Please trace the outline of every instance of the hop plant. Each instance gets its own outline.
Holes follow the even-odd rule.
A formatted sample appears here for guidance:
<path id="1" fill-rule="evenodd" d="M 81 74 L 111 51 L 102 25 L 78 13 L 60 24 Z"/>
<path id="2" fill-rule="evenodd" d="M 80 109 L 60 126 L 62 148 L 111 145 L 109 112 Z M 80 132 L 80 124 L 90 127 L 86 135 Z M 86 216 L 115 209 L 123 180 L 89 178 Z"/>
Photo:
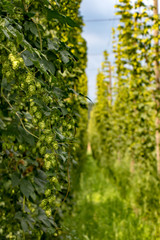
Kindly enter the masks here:
<path id="1" fill-rule="evenodd" d="M 46 170 L 49 170 L 51 167 L 51 162 L 49 161 L 45 161 L 44 167 L 45 165 Z"/>
<path id="2" fill-rule="evenodd" d="M 18 57 L 12 53 L 10 53 L 8 59 L 9 57 L 10 62 L 11 60 L 13 70 L 16 70 L 20 65 L 21 64 L 23 63 L 23 59 L 20 57 Z"/>
<path id="3" fill-rule="evenodd" d="M 47 197 L 51 195 L 51 189 L 47 189 L 45 192 L 45 196 Z"/>
<path id="4" fill-rule="evenodd" d="M 33 85 L 29 85 L 28 90 L 30 94 L 34 94 L 36 90 L 36 87 Z"/>
<path id="5" fill-rule="evenodd" d="M 56 183 L 58 183 L 58 179 L 56 177 L 52 177 L 51 180 L 51 182 Z"/>
<path id="6" fill-rule="evenodd" d="M 52 142 L 53 138 L 52 136 L 48 136 L 47 138 L 46 136 L 46 142 L 49 144 Z"/>
<path id="7" fill-rule="evenodd" d="M 50 209 L 46 210 L 46 213 L 47 217 L 50 217 L 52 213 L 52 211 L 53 210 Z"/>
<path id="8" fill-rule="evenodd" d="M 45 208 L 47 204 L 47 200 L 45 199 L 44 198 L 40 204 L 40 207 Z"/>
<path id="9" fill-rule="evenodd" d="M 40 147 L 40 150 L 39 150 L 42 156 L 46 151 L 46 147 L 44 145 L 41 149 Z"/>
<path id="10" fill-rule="evenodd" d="M 56 197 L 54 195 L 48 198 L 50 199 L 48 200 L 50 204 L 53 204 L 56 199 Z"/>
<path id="11" fill-rule="evenodd" d="M 26 83 L 31 84 L 33 81 L 34 83 L 34 77 L 32 73 L 30 72 L 29 71 L 25 80 Z"/>
<path id="12" fill-rule="evenodd" d="M 37 119 L 41 119 L 42 117 L 42 113 L 40 112 L 36 112 L 35 115 Z"/>
<path id="13" fill-rule="evenodd" d="M 38 127 L 39 125 L 40 129 L 44 129 L 46 125 L 44 121 L 40 121 L 42 122 L 39 122 Z"/>
<path id="14" fill-rule="evenodd" d="M 56 142 L 53 143 L 53 147 L 56 151 L 58 148 L 58 143 Z"/>

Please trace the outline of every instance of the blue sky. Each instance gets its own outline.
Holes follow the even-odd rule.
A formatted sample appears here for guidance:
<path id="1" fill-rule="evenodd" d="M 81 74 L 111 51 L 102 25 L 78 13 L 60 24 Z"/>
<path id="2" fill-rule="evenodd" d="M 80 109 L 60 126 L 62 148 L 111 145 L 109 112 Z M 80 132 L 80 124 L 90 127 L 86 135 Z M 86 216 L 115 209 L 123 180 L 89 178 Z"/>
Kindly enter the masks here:
<path id="1" fill-rule="evenodd" d="M 86 40 L 87 41 L 88 53 L 88 64 L 86 72 L 87 73 L 88 81 L 88 97 L 93 101 L 95 100 L 96 86 L 96 77 L 98 70 L 101 66 L 101 62 L 103 61 L 103 51 L 106 50 L 111 53 L 112 39 L 111 35 L 112 31 L 112 27 L 115 27 L 117 23 L 116 21 L 106 21 L 88 22 L 87 20 L 115 18 L 114 13 L 115 12 L 114 5 L 119 1 L 117 0 L 83 0 L 82 2 L 80 11 L 84 21 L 85 25 L 85 26 L 83 30 L 83 36 Z"/>
<path id="2" fill-rule="evenodd" d="M 96 86 L 96 77 L 98 70 L 101 66 L 101 62 L 103 61 L 103 51 L 106 50 L 111 54 L 110 56 L 110 60 L 113 61 L 113 54 L 111 53 L 112 41 L 112 37 L 111 35 L 112 31 L 112 27 L 116 27 L 118 23 L 118 21 L 109 21 L 99 22 L 101 21 L 93 22 L 89 22 L 86 20 L 118 18 L 114 15 L 115 11 L 114 5 L 118 3 L 120 1 L 116 0 L 82 0 L 80 12 L 83 17 L 84 22 L 85 26 L 83 30 L 83 37 L 86 39 L 88 48 L 88 65 L 86 71 L 88 79 L 88 97 L 93 101 L 95 100 Z M 147 3 L 152 4 L 154 0 L 146 0 Z"/>

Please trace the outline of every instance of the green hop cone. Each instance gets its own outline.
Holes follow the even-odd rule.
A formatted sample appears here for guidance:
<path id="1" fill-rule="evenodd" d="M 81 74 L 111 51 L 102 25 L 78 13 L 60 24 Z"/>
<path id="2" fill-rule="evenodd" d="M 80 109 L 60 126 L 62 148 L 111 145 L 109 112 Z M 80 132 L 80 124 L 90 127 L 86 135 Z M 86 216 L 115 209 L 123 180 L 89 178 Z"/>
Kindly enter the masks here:
<path id="1" fill-rule="evenodd" d="M 36 90 L 36 87 L 33 85 L 29 85 L 28 90 L 30 94 L 34 94 Z"/>
<path id="2" fill-rule="evenodd" d="M 39 90 L 41 87 L 41 83 L 40 82 L 36 82 L 36 86 Z"/>
<path id="3" fill-rule="evenodd" d="M 39 150 L 41 155 L 45 154 L 46 150 L 46 147 L 42 146 L 44 147 L 40 148 L 40 150 Z"/>
<path id="4" fill-rule="evenodd" d="M 52 213 L 51 209 L 47 209 L 49 210 L 46 210 L 46 213 L 47 217 L 50 217 Z"/>
<path id="5" fill-rule="evenodd" d="M 51 180 L 51 182 L 56 183 L 58 183 L 58 179 L 56 177 L 52 177 Z"/>
<path id="6" fill-rule="evenodd" d="M 49 170 L 51 166 L 51 162 L 49 161 L 45 161 L 45 166 L 46 170 Z"/>
<path id="7" fill-rule="evenodd" d="M 53 147 L 56 151 L 58 148 L 58 143 L 56 142 L 53 143 Z"/>
<path id="8" fill-rule="evenodd" d="M 47 138 L 46 136 L 46 142 L 49 144 L 52 142 L 53 138 L 52 136 L 48 136 Z"/>
<path id="9" fill-rule="evenodd" d="M 37 119 L 41 119 L 42 117 L 42 113 L 41 112 L 37 112 L 36 111 L 35 116 Z"/>
<path id="10" fill-rule="evenodd" d="M 45 154 L 45 159 L 49 159 L 50 158 L 50 154 L 46 153 L 48 154 Z"/>
<path id="11" fill-rule="evenodd" d="M 46 126 L 44 121 L 40 121 L 42 122 L 39 122 L 38 126 L 42 129 L 46 128 L 44 127 Z"/>
<path id="12" fill-rule="evenodd" d="M 33 106 L 32 109 L 33 112 L 35 113 L 37 110 L 37 106 Z"/>
<path id="13" fill-rule="evenodd" d="M 55 202 L 56 198 L 53 194 L 49 199 L 50 200 L 48 200 L 50 204 Z"/>
<path id="14" fill-rule="evenodd" d="M 47 189 L 45 192 L 45 196 L 47 197 L 51 195 L 51 189 Z"/>
<path id="15" fill-rule="evenodd" d="M 33 118 L 32 121 L 33 124 L 37 124 L 38 123 L 38 119 L 37 118 Z"/>
<path id="16" fill-rule="evenodd" d="M 47 204 L 47 200 L 45 199 L 43 199 L 40 205 L 40 207 L 44 208 L 44 206 L 45 208 Z"/>

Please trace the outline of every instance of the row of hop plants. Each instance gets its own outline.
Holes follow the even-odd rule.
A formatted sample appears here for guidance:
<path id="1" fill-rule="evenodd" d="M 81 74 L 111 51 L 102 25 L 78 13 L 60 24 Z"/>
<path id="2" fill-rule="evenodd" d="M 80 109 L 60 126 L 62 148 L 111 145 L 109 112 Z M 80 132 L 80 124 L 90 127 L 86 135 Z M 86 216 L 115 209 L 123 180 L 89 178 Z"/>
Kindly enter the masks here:
<path id="1" fill-rule="evenodd" d="M 158 150 L 157 139 L 159 128 L 155 123 L 159 117 L 159 90 L 157 87 L 157 81 L 155 72 L 156 68 L 156 63 L 159 63 L 159 53 L 157 50 L 157 45 L 159 41 L 159 36 L 155 33 L 159 31 L 159 16 L 153 13 L 155 7 L 146 5 L 143 0 L 137 0 L 134 4 L 127 0 L 119 0 L 119 3 L 115 6 L 117 10 L 116 14 L 121 18 L 118 27 L 113 30 L 113 51 L 115 59 L 113 68 L 110 65 L 107 52 L 104 52 L 104 60 L 102 67 L 97 76 L 97 98 L 91 114 L 89 129 L 90 140 L 94 157 L 98 160 L 99 165 L 105 167 L 108 175 L 118 187 L 121 193 L 124 198 L 130 198 L 131 203 L 136 213 L 149 222 L 152 230 L 151 239 L 159 238 L 159 216 L 160 210 L 159 206 L 160 200 L 160 195 L 159 186 L 160 186 L 158 161 L 157 154 Z M 110 83 L 112 77 L 112 86 Z"/>
<path id="2" fill-rule="evenodd" d="M 72 188 L 71 173 L 77 163 L 81 140 L 79 136 L 83 136 L 87 121 L 86 102 L 85 97 L 87 90 L 87 80 L 85 75 L 86 59 L 86 43 L 81 36 L 83 21 L 79 14 L 80 1 L 44 0 L 37 1 L 33 0 L 12 1 L 2 0 L 0 4 L 0 84 L 1 88 L 0 99 L 0 168 L 0 210 L 1 214 L 0 225 L 0 239 L 54 239 L 60 237 L 63 231 L 60 224 L 66 204 L 71 205 L 71 198 L 69 194 Z M 83 126 L 79 118 L 80 114 L 84 119 Z"/>

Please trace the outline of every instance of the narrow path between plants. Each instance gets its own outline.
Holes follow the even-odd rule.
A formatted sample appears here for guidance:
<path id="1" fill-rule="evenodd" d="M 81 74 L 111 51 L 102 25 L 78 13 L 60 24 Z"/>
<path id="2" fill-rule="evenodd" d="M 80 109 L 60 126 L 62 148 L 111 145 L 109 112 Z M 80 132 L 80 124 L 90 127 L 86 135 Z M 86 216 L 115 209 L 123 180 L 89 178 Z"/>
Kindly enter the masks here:
<path id="1" fill-rule="evenodd" d="M 143 221 L 138 218 L 131 208 L 129 196 L 126 200 L 121 196 L 118 186 L 109 178 L 107 176 L 104 169 L 98 167 L 95 161 L 91 155 L 89 155 L 80 178 L 80 189 L 76 196 L 76 203 L 73 210 L 72 214 L 68 214 L 65 218 L 66 219 L 64 224 L 67 232 L 68 232 L 66 239 L 93 240 L 142 240 L 146 239 L 150 240 L 150 236 L 148 226 L 144 225 Z M 128 191 L 127 196 L 130 195 Z"/>

